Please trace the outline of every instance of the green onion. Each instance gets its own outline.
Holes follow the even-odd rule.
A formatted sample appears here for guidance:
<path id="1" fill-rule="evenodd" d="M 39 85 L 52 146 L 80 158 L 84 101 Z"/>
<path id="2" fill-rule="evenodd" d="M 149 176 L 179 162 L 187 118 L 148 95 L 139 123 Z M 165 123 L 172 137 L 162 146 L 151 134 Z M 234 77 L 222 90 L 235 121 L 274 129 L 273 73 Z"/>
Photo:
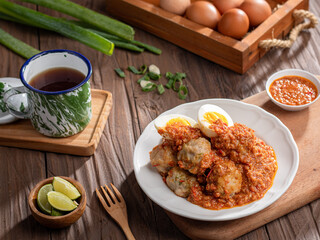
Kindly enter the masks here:
<path id="1" fill-rule="evenodd" d="M 12 17 L 7 15 L 0 12 L 0 19 L 1 19 L 14 22 L 18 23 L 22 23 L 20 21 L 15 19 L 15 18 Z"/>
<path id="2" fill-rule="evenodd" d="M 115 47 L 129 50 L 141 53 L 142 51 L 143 53 L 144 49 L 137 46 L 131 43 L 129 43 L 129 41 L 122 39 L 116 36 L 98 31 L 91 29 L 87 29 L 113 42 Z M 0 19 L 6 20 L 14 22 L 23 24 L 27 24 L 27 23 L 9 16 L 2 13 L 0 13 Z M 81 27 L 85 27 L 77 24 L 80 21 L 75 21 L 65 20 L 67 21 L 75 24 Z M 31 24 L 33 25 L 28 24 L 31 26 L 42 28 L 49 30 L 49 29 L 43 27 L 36 24 Z M 111 38 L 107 37 L 105 36 L 111 36 Z M 121 40 L 116 40 L 119 39 Z"/>
<path id="3" fill-rule="evenodd" d="M 137 46 L 145 49 L 155 54 L 159 55 L 162 53 L 161 49 L 157 48 L 153 46 L 136 40 L 130 40 L 124 39 L 120 37 L 94 29 L 91 28 L 95 26 L 91 26 L 82 22 L 69 20 L 70 21 L 76 24 L 85 28 L 87 28 L 96 33 L 108 39 L 113 40 L 126 41 Z"/>
<path id="4" fill-rule="evenodd" d="M 157 89 L 159 94 L 162 95 L 165 91 L 165 90 L 162 84 L 158 84 L 160 85 L 157 85 Z"/>
<path id="5" fill-rule="evenodd" d="M 157 86 L 155 83 L 145 80 L 141 80 L 143 81 L 140 81 L 140 85 L 142 89 L 142 91 L 147 92 L 153 91 Z"/>
<path id="6" fill-rule="evenodd" d="M 92 29 L 90 25 L 77 21 L 70 21 L 78 25 L 88 29 L 110 40 L 125 41 L 128 43 L 130 43 L 139 47 L 143 48 L 152 53 L 159 55 L 162 53 L 161 49 L 155 47 L 139 41 L 135 40 L 130 40 L 124 39 L 120 37 L 107 33 L 99 31 L 95 29 Z"/>
<path id="7" fill-rule="evenodd" d="M 101 36 L 108 39 L 109 40 L 113 43 L 115 47 L 129 50 L 141 53 L 142 51 L 143 53 L 144 49 L 136 46 L 136 45 L 129 43 L 125 40 L 120 41 L 116 40 L 110 40 L 109 38 L 102 36 L 104 35 L 99 34 Z M 4 14 L 0 13 L 0 19 L 7 20 L 14 22 L 25 24 L 27 24 L 27 23 L 9 16 Z M 42 28 L 49 30 L 51 29 L 49 29 L 39 25 L 31 23 L 33 24 L 28 24 L 31 26 Z M 98 34 L 96 30 L 86 29 Z M 122 39 L 118 37 L 110 34 L 107 35 L 113 36 L 117 39 Z M 77 21 L 71 21 L 65 20 L 72 23 Z"/>
<path id="8" fill-rule="evenodd" d="M 25 58 L 28 59 L 33 56 L 39 53 L 40 53 L 40 51 L 21 41 L 17 39 L 11 35 L 0 28 L 0 43 L 2 44 L 16 53 Z"/>
<path id="9" fill-rule="evenodd" d="M 128 66 L 128 70 L 132 72 L 137 75 L 140 75 L 140 71 L 138 70 L 133 66 Z"/>
<path id="10" fill-rule="evenodd" d="M 147 92 L 153 91 L 157 86 L 156 84 L 152 83 L 148 83 L 143 89 L 142 87 L 142 91 Z"/>
<path id="11" fill-rule="evenodd" d="M 42 27 L 59 33 L 67 37 L 74 39 L 91 47 L 102 52 L 107 55 L 112 55 L 114 47 L 114 44 L 101 36 L 81 27 L 69 22 L 62 19 L 52 17 L 44 14 L 22 6 L 9 2 L 5 0 L 0 0 L 0 12 L 15 18 L 28 24 Z"/>
<path id="12" fill-rule="evenodd" d="M 172 85 L 172 89 L 177 92 L 178 92 L 180 88 L 183 84 L 183 81 L 182 80 L 178 78 L 174 78 Z M 179 86 L 180 87 L 176 87 L 177 82 L 178 83 L 180 83 Z"/>
<path id="13" fill-rule="evenodd" d="M 162 53 L 161 49 L 155 47 L 142 42 L 140 42 L 136 40 L 132 40 L 132 43 L 140 47 L 144 48 L 150 52 L 154 53 L 155 54 L 160 55 Z"/>
<path id="14" fill-rule="evenodd" d="M 150 81 L 150 79 L 148 75 L 146 73 L 144 76 L 139 79 L 138 79 L 137 83 L 139 83 L 140 84 L 142 80 Z"/>
<path id="15" fill-rule="evenodd" d="M 142 65 L 139 69 L 138 71 L 134 66 L 129 66 L 128 69 L 130 71 L 137 75 L 145 74 L 146 70 L 147 72 L 147 67 L 144 63 L 144 65 Z"/>
<path id="16" fill-rule="evenodd" d="M 143 64 L 139 69 L 141 73 L 141 74 L 145 74 L 148 68 L 147 65 Z"/>
<path id="17" fill-rule="evenodd" d="M 174 80 L 172 79 L 171 78 L 165 86 L 166 88 L 171 89 L 172 89 L 173 84 Z"/>
<path id="18" fill-rule="evenodd" d="M 113 70 L 118 74 L 119 77 L 124 78 L 125 78 L 125 74 L 120 68 L 117 68 Z"/>
<path id="19" fill-rule="evenodd" d="M 188 90 L 186 86 L 185 85 L 181 85 L 179 88 L 179 90 L 178 95 L 180 99 L 185 100 L 187 96 L 188 92 Z"/>
<path id="20" fill-rule="evenodd" d="M 129 50 L 136 52 L 140 52 L 138 53 L 144 52 L 144 49 L 132 44 L 126 42 L 115 40 L 113 40 L 107 39 L 114 43 L 115 47 Z"/>
<path id="21" fill-rule="evenodd" d="M 27 2 L 50 8 L 74 17 L 92 25 L 97 28 L 128 40 L 133 40 L 134 36 L 134 31 L 132 27 L 121 22 L 101 14 L 70 1 L 64 0 L 21 0 L 19 1 Z"/>
<path id="22" fill-rule="evenodd" d="M 175 75 L 176 78 L 181 79 L 185 79 L 186 78 L 186 74 L 184 73 L 177 72 Z"/>
<path id="23" fill-rule="evenodd" d="M 153 80 L 159 80 L 161 78 L 161 74 L 157 74 L 153 72 L 148 72 L 148 76 Z"/>
<path id="24" fill-rule="evenodd" d="M 170 79 L 174 77 L 174 75 L 170 72 L 166 72 L 166 75 L 165 75 L 167 79 Z"/>

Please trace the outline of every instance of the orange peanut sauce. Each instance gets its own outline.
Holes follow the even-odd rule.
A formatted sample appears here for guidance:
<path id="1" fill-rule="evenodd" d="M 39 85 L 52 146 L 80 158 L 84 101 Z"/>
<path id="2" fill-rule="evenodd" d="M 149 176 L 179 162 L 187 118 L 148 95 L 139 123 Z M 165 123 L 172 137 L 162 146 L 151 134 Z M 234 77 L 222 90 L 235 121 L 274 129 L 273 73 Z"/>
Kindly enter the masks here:
<path id="1" fill-rule="evenodd" d="M 290 105 L 302 105 L 307 104 L 315 100 L 318 95 L 318 91 L 316 86 L 309 80 L 305 78 L 298 76 L 284 76 L 272 82 L 269 88 L 270 93 L 275 100 L 283 104 Z"/>

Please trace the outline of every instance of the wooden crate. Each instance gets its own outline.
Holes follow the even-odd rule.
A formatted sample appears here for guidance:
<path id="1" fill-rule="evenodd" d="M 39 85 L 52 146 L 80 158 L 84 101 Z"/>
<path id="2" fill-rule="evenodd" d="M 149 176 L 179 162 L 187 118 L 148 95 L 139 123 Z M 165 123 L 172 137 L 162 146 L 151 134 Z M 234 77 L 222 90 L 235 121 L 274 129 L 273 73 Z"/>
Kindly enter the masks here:
<path id="1" fill-rule="evenodd" d="M 296 24 L 292 15 L 294 9 L 308 9 L 309 5 L 308 0 L 267 0 L 273 10 L 279 3 L 283 6 L 277 9 L 270 17 L 244 37 L 241 41 L 225 36 L 209 28 L 204 27 L 185 18 L 168 12 L 159 7 L 159 0 L 107 0 L 107 12 L 118 19 L 145 30 L 205 58 L 221 65 L 236 72 L 243 74 L 268 51 L 257 46 L 261 40 L 274 38 L 283 39 Z"/>

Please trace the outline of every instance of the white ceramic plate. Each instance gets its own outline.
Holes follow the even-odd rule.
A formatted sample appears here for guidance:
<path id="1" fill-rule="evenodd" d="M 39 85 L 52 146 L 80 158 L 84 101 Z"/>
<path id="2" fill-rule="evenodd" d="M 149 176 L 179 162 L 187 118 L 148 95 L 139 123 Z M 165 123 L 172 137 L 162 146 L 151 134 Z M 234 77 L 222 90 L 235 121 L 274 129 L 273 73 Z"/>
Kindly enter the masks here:
<path id="1" fill-rule="evenodd" d="M 23 86 L 20 79 L 16 78 L 7 77 L 3 78 L 0 78 L 0 83 L 3 83 L 4 85 L 4 91 L 8 91 L 10 88 L 15 87 Z M 18 118 L 15 117 L 8 112 L 9 111 L 3 111 L 0 107 L 0 124 L 5 124 L 13 122 L 17 120 Z M 0 90 L 0 104 L 4 103 L 2 101 L 2 99 L 3 95 L 2 88 Z"/>
<path id="2" fill-rule="evenodd" d="M 208 210 L 188 202 L 185 198 L 178 197 L 165 185 L 160 175 L 150 163 L 149 153 L 156 145 L 160 143 L 161 137 L 157 132 L 152 121 L 145 129 L 137 142 L 134 153 L 134 170 L 136 178 L 140 186 L 147 196 L 161 207 L 175 214 L 192 219 L 208 221 L 220 221 L 236 219 L 250 215 L 262 210 L 277 200 L 288 188 L 292 182 L 298 169 L 299 161 L 299 154 L 297 146 L 289 130 L 278 118 L 259 107 L 234 100 L 224 99 L 210 99 L 189 103 L 183 104 L 163 113 L 165 115 L 174 113 L 183 114 L 196 120 L 198 109 L 204 104 L 214 104 L 221 107 L 230 115 L 234 122 L 242 123 L 255 130 L 256 136 L 264 140 L 267 144 L 272 146 L 275 151 L 278 163 L 278 170 L 275 177 L 273 185 L 262 199 L 246 205 L 229 209 L 217 210 Z"/>

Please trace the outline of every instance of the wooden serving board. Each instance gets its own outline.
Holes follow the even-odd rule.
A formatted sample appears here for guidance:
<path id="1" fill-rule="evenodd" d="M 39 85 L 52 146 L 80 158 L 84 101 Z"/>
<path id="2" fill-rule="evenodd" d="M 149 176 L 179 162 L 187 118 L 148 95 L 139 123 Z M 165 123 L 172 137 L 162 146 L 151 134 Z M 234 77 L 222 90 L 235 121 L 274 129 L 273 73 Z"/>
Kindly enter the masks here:
<path id="1" fill-rule="evenodd" d="M 34 129 L 29 120 L 20 120 L 10 124 L 0 125 L 0 145 L 5 146 L 33 149 L 37 150 L 62 153 L 75 155 L 86 156 L 92 155 L 97 147 L 112 107 L 112 95 L 109 91 L 91 89 L 92 105 L 92 118 L 89 124 L 83 131 L 73 136 L 65 138 L 53 138 L 47 137 L 39 133 Z"/>
<path id="2" fill-rule="evenodd" d="M 290 130 L 298 146 L 299 150 L 300 159 L 298 171 L 292 184 L 284 195 L 274 203 L 265 209 L 253 215 L 243 218 L 229 221 L 213 222 L 192 220 L 167 212 L 168 215 L 180 230 L 189 237 L 193 239 L 198 239 L 223 240 L 236 238 L 270 222 L 319 198 L 320 198 L 320 183 L 319 179 L 320 165 L 320 143 L 319 139 L 320 125 L 320 101 L 316 102 L 307 109 L 297 112 L 290 112 L 283 110 L 270 101 L 265 91 L 243 100 L 244 102 L 254 104 L 277 116 Z"/>

